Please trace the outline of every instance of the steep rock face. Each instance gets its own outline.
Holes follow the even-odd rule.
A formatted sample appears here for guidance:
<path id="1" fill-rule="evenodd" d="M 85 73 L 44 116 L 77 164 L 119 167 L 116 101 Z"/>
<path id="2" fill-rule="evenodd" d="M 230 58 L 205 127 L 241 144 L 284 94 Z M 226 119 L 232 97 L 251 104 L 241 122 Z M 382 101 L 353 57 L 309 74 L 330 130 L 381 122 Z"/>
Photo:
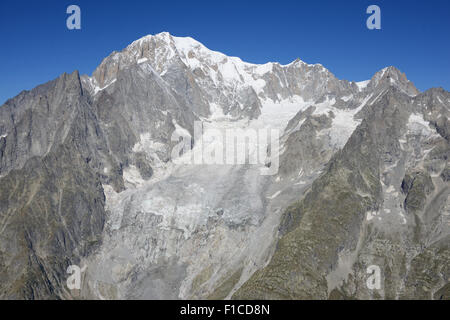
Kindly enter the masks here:
<path id="1" fill-rule="evenodd" d="M 70 296 L 65 285 L 66 269 L 69 265 L 79 263 L 81 257 L 86 256 L 101 243 L 101 235 L 105 219 L 104 205 L 105 199 L 101 183 L 103 178 L 97 173 L 96 168 L 103 158 L 104 140 L 95 115 L 90 107 L 89 97 L 84 95 L 78 73 L 74 72 L 70 75 L 65 74 L 56 80 L 10 100 L 1 108 L 3 128 L 13 127 L 0 143 L 1 171 L 5 174 L 0 179 L 0 213 L 1 229 L 0 261 L 2 277 L 0 288 L 0 298 L 29 299 L 61 298 Z"/>
<path id="2" fill-rule="evenodd" d="M 75 111 L 85 103 L 81 98 L 83 93 L 77 72 L 70 75 L 64 74 L 55 80 L 29 91 L 25 91 L 16 97 L 7 101 L 0 109 L 0 131 L 2 135 L 0 143 L 0 175 L 3 176 L 12 169 L 21 168 L 28 159 L 34 156 L 43 157 L 55 145 L 61 142 L 65 137 L 75 117 Z"/>
<path id="3" fill-rule="evenodd" d="M 86 256 L 100 243 L 105 218 L 104 205 L 105 200 L 100 180 L 79 153 L 74 150 L 72 145 L 66 144 L 55 148 L 55 150 L 41 159 L 34 157 L 27 161 L 23 169 L 14 170 L 7 176 L 0 180 L 0 238 L 0 261 L 2 280 L 0 287 L 0 297 L 4 299 L 37 299 L 60 298 L 68 295 L 65 284 L 66 268 L 70 265 L 79 263 L 81 257 Z"/>

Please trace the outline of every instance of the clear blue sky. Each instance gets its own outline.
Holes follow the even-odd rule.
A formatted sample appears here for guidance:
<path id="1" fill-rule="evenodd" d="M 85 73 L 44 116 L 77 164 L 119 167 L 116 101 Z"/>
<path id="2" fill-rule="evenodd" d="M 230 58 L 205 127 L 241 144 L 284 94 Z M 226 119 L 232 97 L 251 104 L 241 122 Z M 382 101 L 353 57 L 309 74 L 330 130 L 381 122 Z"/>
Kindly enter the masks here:
<path id="1" fill-rule="evenodd" d="M 55 78 L 62 73 L 77 69 L 82 73 L 91 74 L 101 60 L 115 50 L 119 51 L 135 40 L 145 35 L 167 31 L 176 36 L 191 36 L 212 49 L 240 57 L 245 61 L 256 63 L 275 61 L 286 64 L 298 57 L 309 63 L 321 63 L 339 78 L 358 81 L 369 79 L 377 70 L 392 64 L 404 72 L 422 91 L 438 85 L 450 91 L 450 0 L 411 1 L 401 0 L 363 0 L 327 1 L 323 0 L 305 1 L 295 0 L 257 1 L 253 0 L 201 1 L 191 0 L 153 1 L 59 0 L 21 1 L 0 0 L 0 104 L 24 89 L 29 89 Z M 71 4 L 80 5 L 82 13 L 82 31 L 69 31 L 66 27 L 66 7 Z M 372 4 L 380 5 L 382 18 L 382 30 L 367 30 L 366 25 L 366 8 Z"/>

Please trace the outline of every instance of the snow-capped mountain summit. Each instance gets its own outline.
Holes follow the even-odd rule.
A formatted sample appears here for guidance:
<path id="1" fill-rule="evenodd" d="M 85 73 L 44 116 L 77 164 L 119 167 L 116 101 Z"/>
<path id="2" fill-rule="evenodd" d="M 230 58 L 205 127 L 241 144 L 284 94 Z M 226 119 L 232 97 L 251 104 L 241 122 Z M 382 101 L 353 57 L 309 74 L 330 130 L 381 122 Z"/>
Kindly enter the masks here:
<path id="1" fill-rule="evenodd" d="M 145 72 L 151 73 L 181 96 L 188 95 L 189 103 L 196 105 L 194 112 L 201 116 L 211 115 L 218 107 L 226 115 L 236 118 L 248 117 L 253 118 L 259 116 L 263 104 L 269 102 L 278 102 L 300 98 L 304 101 L 319 102 L 328 100 L 362 96 L 361 91 L 372 91 L 381 86 L 395 86 L 412 96 L 419 92 L 396 68 L 391 67 L 381 70 L 371 80 L 359 84 L 338 79 L 320 64 L 310 65 L 298 59 L 286 65 L 271 62 L 260 65 L 245 62 L 236 57 L 229 57 L 219 52 L 211 50 L 199 42 L 189 37 L 175 37 L 166 32 L 158 34 L 146 36 L 132 43 L 121 52 L 115 52 L 106 58 L 94 72 L 92 77 L 83 76 L 83 84 L 94 95 L 116 82 L 120 71 L 139 66 Z"/>

